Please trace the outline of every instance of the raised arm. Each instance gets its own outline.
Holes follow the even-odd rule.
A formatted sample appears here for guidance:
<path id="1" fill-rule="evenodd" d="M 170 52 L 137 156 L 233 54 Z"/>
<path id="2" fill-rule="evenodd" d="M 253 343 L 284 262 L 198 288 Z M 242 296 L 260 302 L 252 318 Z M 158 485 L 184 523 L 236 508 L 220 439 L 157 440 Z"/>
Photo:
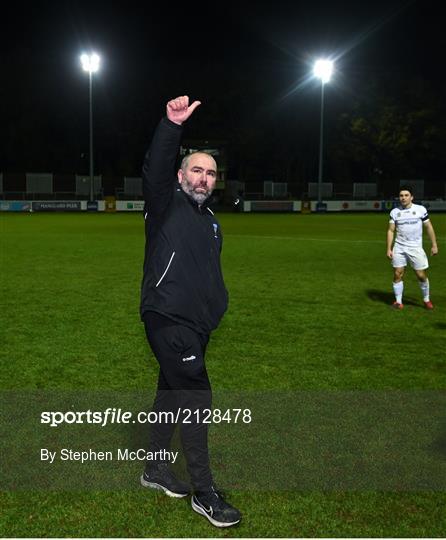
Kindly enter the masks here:
<path id="1" fill-rule="evenodd" d="M 424 226 L 431 242 L 431 255 L 434 255 L 438 254 L 438 249 L 435 232 L 430 220 L 424 222 Z"/>
<path id="2" fill-rule="evenodd" d="M 154 134 L 151 145 L 145 157 L 142 172 L 144 196 L 149 214 L 160 215 L 169 205 L 173 192 L 173 187 L 176 180 L 174 167 L 180 144 L 182 132 L 182 125 L 200 104 L 198 100 L 189 106 L 189 96 L 182 96 L 168 102 L 166 108 L 166 117 L 161 120 Z"/>

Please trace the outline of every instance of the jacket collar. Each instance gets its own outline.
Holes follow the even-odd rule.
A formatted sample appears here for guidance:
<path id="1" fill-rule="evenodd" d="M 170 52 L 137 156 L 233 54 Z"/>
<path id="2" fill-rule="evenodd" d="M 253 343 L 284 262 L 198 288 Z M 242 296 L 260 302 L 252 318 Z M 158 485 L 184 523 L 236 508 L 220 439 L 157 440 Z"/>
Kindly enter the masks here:
<path id="1" fill-rule="evenodd" d="M 176 190 L 181 193 L 183 197 L 185 197 L 188 202 L 196 209 L 201 212 L 208 208 L 215 200 L 215 198 L 211 195 L 200 205 L 191 197 L 180 187 L 176 188 Z"/>

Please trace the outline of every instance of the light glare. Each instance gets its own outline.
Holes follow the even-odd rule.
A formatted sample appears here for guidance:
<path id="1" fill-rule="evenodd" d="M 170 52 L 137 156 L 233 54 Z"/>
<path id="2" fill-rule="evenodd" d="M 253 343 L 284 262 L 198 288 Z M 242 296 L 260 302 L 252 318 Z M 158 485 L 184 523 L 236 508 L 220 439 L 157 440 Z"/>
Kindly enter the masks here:
<path id="1" fill-rule="evenodd" d="M 314 75 L 321 80 L 323 84 L 327 83 L 330 79 L 333 71 L 333 62 L 330 60 L 319 59 L 321 60 L 317 60 L 314 66 Z"/>
<path id="2" fill-rule="evenodd" d="M 80 58 L 81 59 L 82 67 L 85 71 L 92 73 L 98 71 L 100 62 L 100 58 L 96 53 L 92 53 L 91 55 L 86 54 L 82 54 Z"/>

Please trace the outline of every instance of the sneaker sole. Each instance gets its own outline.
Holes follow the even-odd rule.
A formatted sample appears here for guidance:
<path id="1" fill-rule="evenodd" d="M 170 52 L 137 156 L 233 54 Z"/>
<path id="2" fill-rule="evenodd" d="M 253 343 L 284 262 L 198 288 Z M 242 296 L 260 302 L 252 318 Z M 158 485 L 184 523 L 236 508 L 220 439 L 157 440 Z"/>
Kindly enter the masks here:
<path id="1" fill-rule="evenodd" d="M 169 490 L 169 489 L 162 485 L 154 482 L 148 482 L 148 481 L 144 479 L 144 475 L 141 475 L 140 480 L 142 486 L 146 488 L 156 489 L 157 490 L 161 491 L 167 495 L 168 496 L 174 498 L 182 498 L 186 497 L 190 494 L 188 493 L 176 493 Z"/>
<path id="2" fill-rule="evenodd" d="M 193 497 L 191 501 L 192 508 L 194 511 L 207 518 L 210 523 L 215 526 L 220 528 L 229 527 L 238 524 L 240 521 L 240 519 L 236 521 L 232 522 L 220 522 L 214 519 L 210 516 L 198 505 L 194 502 Z"/>

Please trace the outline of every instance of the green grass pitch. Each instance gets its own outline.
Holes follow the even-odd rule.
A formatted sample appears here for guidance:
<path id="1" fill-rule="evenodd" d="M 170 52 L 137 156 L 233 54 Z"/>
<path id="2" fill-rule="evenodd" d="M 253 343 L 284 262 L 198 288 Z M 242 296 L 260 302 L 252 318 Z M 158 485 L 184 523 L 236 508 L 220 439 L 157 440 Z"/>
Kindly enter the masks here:
<path id="1" fill-rule="evenodd" d="M 405 277 L 404 311 L 392 311 L 392 269 L 385 255 L 385 238 L 388 218 L 386 214 L 298 215 L 220 214 L 224 240 L 222 262 L 231 307 L 211 340 L 206 360 L 214 391 L 251 391 L 440 390 L 446 388 L 445 351 L 446 307 L 445 214 L 431 215 L 441 253 L 430 260 L 431 297 L 436 309 L 428 313 L 422 306 L 421 294 L 412 270 Z M 1 280 L 1 390 L 79 390 L 154 391 L 156 371 L 138 314 L 144 239 L 143 218 L 136 214 L 0 214 Z M 375 490 L 262 489 L 230 490 L 230 501 L 241 509 L 244 521 L 236 528 L 219 531 L 191 510 L 189 501 L 169 499 L 149 490 L 47 491 L 43 490 L 5 491 L 0 492 L 0 535 L 26 537 L 52 536 L 63 537 L 350 537 L 434 537 L 446 535 L 446 495 L 444 491 L 391 492 Z M 267 451 L 262 466 L 268 467 Z"/>

